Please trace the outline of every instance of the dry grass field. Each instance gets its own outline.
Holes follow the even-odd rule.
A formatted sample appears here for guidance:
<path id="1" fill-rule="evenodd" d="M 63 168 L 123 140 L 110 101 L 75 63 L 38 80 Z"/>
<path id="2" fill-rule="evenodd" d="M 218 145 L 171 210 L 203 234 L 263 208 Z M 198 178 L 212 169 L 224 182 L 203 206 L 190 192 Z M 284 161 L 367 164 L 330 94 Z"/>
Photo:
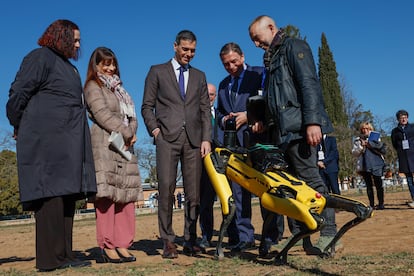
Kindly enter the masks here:
<path id="1" fill-rule="evenodd" d="M 414 210 L 407 207 L 406 202 L 409 198 L 409 191 L 386 191 L 385 210 L 375 211 L 374 216 L 349 231 L 343 238 L 344 250 L 329 259 L 322 259 L 316 256 L 306 256 L 301 248 L 297 248 L 289 252 L 287 265 L 275 266 L 271 258 L 259 258 L 257 249 L 246 252 L 239 258 L 229 258 L 227 250 L 225 260 L 221 261 L 214 260 L 214 248 L 209 249 L 207 254 L 201 254 L 196 257 L 190 257 L 180 254 L 178 258 L 173 260 L 162 259 L 162 243 L 159 239 L 156 213 L 136 216 L 136 236 L 131 252 L 137 257 L 137 261 L 133 263 L 117 264 L 100 264 L 95 262 L 99 252 L 96 246 L 95 233 L 95 223 L 93 218 L 79 220 L 75 221 L 74 234 L 74 248 L 81 257 L 92 260 L 93 266 L 88 268 L 59 270 L 47 274 L 52 275 L 201 275 L 362 275 L 414 275 Z M 35 267 L 35 228 L 33 223 L 18 225 L 0 226 L 0 275 L 37 275 Z M 180 253 L 183 230 L 183 213 L 180 209 L 174 213 L 174 228 L 176 232 Z M 261 220 L 259 207 L 256 202 L 253 207 L 253 222 L 258 240 L 261 230 Z M 337 223 L 339 227 L 352 218 L 352 214 L 341 211 L 337 215 Z M 347 196 L 367 202 L 366 195 L 353 191 L 347 191 Z M 216 230 L 221 222 L 220 208 L 215 208 Z M 316 240 L 319 234 L 314 234 L 311 240 Z M 290 233 L 286 232 L 283 236 L 288 237 Z M 214 236 L 213 241 L 218 239 Z"/>

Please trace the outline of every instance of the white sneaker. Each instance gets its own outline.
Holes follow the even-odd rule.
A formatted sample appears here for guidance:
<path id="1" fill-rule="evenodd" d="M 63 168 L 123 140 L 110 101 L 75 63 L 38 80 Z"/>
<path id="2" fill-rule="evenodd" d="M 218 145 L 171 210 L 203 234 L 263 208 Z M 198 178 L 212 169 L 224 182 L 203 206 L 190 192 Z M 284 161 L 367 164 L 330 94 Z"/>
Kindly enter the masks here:
<path id="1" fill-rule="evenodd" d="M 410 208 L 414 208 L 414 202 L 408 202 L 407 204 Z"/>

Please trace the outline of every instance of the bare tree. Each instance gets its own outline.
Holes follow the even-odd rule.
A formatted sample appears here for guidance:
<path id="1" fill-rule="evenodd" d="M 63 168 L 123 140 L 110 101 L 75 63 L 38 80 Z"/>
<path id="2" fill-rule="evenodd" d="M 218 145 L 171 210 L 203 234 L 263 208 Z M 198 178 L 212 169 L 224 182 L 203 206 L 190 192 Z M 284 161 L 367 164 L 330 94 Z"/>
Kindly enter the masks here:
<path id="1" fill-rule="evenodd" d="M 139 147 L 135 148 L 135 152 L 138 158 L 138 163 L 139 167 L 143 169 L 146 173 L 147 177 L 145 178 L 144 182 L 150 183 L 151 187 L 158 188 L 158 183 L 156 163 L 156 150 L 154 145 L 152 144 L 150 139 L 146 139 L 143 143 L 139 143 Z M 176 183 L 180 183 L 182 179 L 181 166 L 182 164 L 178 163 Z"/>
<path id="2" fill-rule="evenodd" d="M 151 143 L 150 139 L 146 139 L 143 143 L 139 143 L 139 147 L 135 148 L 135 152 L 137 156 L 138 160 L 138 163 L 139 167 L 143 169 L 147 174 L 145 181 L 151 184 L 151 186 L 157 188 L 158 184 L 156 165 L 156 153 L 154 145 Z"/>
<path id="3" fill-rule="evenodd" d="M 11 137 L 13 137 L 13 135 L 10 131 L 0 130 L 0 149 L 4 150 L 5 149 L 14 150 L 16 145 L 15 140 Z"/>

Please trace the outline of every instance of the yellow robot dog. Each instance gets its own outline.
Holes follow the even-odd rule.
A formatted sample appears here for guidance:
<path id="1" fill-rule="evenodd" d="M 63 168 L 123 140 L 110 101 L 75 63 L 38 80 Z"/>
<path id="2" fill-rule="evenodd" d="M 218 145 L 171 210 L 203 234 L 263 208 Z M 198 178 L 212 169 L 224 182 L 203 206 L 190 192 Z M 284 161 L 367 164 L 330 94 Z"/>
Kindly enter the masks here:
<path id="1" fill-rule="evenodd" d="M 270 211 L 290 217 L 302 222 L 307 226 L 308 230 L 300 232 L 293 237 L 290 241 L 276 256 L 274 261 L 276 265 L 287 264 L 287 252 L 297 241 L 318 231 L 324 226 L 324 220 L 321 214 L 324 208 L 333 208 L 352 212 L 357 216 L 341 227 L 333 239 L 323 251 L 320 257 L 332 257 L 335 253 L 335 244 L 348 230 L 372 216 L 372 208 L 361 202 L 341 196 L 330 194 L 323 195 L 313 189 L 300 180 L 287 173 L 282 150 L 274 146 L 258 144 L 247 148 L 236 147 L 225 142 L 225 147 L 219 147 L 204 158 L 205 167 L 220 201 L 223 217 L 215 253 L 216 260 L 224 258 L 222 245 L 224 234 L 235 213 L 235 206 L 229 181 L 234 181 L 261 199 L 262 206 Z"/>

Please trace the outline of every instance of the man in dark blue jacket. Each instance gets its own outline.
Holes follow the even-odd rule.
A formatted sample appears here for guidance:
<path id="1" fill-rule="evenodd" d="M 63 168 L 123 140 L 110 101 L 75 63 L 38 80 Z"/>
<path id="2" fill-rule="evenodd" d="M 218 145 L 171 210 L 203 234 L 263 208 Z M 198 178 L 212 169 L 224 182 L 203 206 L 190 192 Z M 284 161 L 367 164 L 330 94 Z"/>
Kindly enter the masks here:
<path id="1" fill-rule="evenodd" d="M 393 146 L 397 152 L 399 164 L 399 172 L 405 174 L 407 181 L 408 186 L 410 191 L 412 202 L 408 202 L 409 208 L 414 208 L 414 185 L 413 181 L 414 163 L 414 124 L 408 123 L 408 119 L 409 113 L 405 110 L 400 110 L 396 113 L 396 117 L 398 121 L 398 126 L 393 129 L 391 135 L 392 142 Z"/>
<path id="2" fill-rule="evenodd" d="M 339 161 L 339 154 L 338 152 L 336 138 L 332 136 L 328 136 L 324 133 L 322 141 L 318 146 L 318 160 L 317 164 L 319 168 L 319 172 L 321 176 L 328 188 L 329 192 L 336 194 L 340 194 L 339 184 L 338 183 Z"/>
<path id="3" fill-rule="evenodd" d="M 244 132 L 250 132 L 247 121 L 246 104 L 247 100 L 251 97 L 259 94 L 262 89 L 263 74 L 264 68 L 259 66 L 250 66 L 245 63 L 244 55 L 238 44 L 234 43 L 227 43 L 221 48 L 220 57 L 223 65 L 229 75 L 222 80 L 219 85 L 218 96 L 217 121 L 222 130 L 225 130 L 227 120 L 234 120 L 236 129 L 236 144 L 239 146 L 244 146 Z M 232 191 L 236 206 L 236 212 L 235 217 L 228 229 L 229 243 L 232 247 L 232 254 L 237 254 L 245 250 L 255 248 L 254 228 L 251 222 L 251 217 L 252 213 L 251 206 L 251 193 L 236 183 L 232 183 Z M 263 236 L 261 246 L 265 246 L 265 238 L 276 243 L 277 233 L 273 232 Z M 250 135 L 249 143 L 263 142 L 263 135 Z M 262 210 L 264 217 L 271 214 L 265 210 Z M 276 223 L 275 216 L 273 222 Z M 272 234 L 274 237 L 269 236 Z"/>

